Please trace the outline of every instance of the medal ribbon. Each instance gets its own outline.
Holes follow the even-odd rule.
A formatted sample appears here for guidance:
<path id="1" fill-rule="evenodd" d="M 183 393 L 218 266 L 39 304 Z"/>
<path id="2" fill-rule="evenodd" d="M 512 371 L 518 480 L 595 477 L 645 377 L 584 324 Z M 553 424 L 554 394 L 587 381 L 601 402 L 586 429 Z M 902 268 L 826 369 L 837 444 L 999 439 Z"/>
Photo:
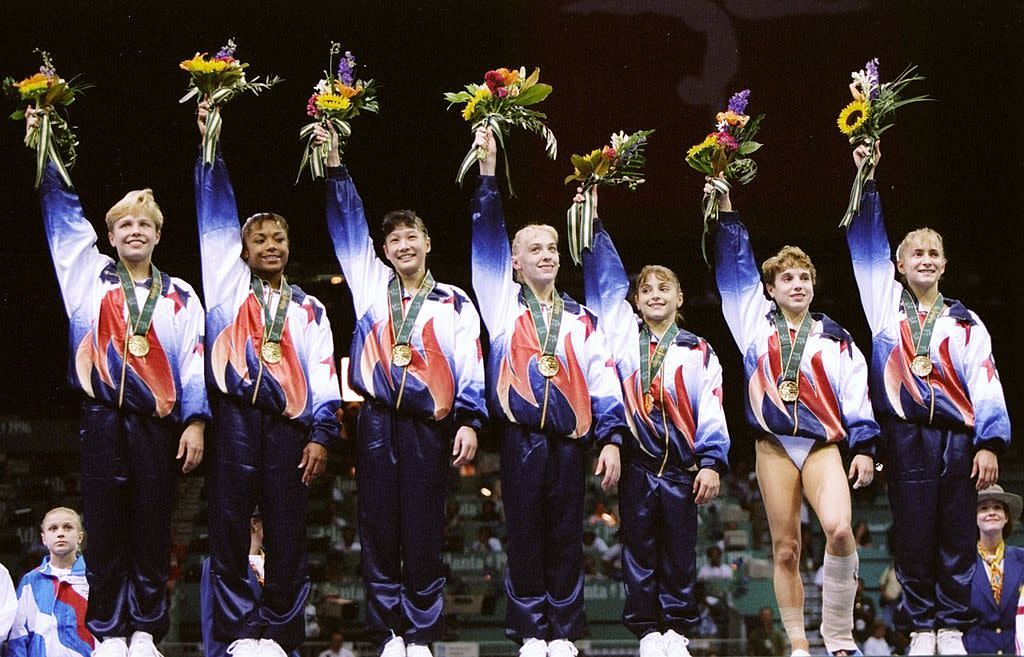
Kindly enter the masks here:
<path id="1" fill-rule="evenodd" d="M 264 315 L 264 333 L 263 338 L 265 342 L 279 343 L 284 329 L 287 309 L 292 297 L 292 290 L 283 277 L 281 282 L 279 303 L 275 315 L 271 319 L 269 299 L 264 299 L 265 290 L 263 281 L 257 275 L 252 275 L 251 286 Z"/>
<path id="2" fill-rule="evenodd" d="M 564 302 L 557 293 L 553 291 L 554 301 L 549 324 L 545 323 L 543 311 L 539 301 L 530 287 L 524 283 L 521 287 L 537 332 L 538 341 L 541 346 L 542 355 L 554 355 L 557 343 L 563 311 Z"/>
<path id="3" fill-rule="evenodd" d="M 938 294 L 929 311 L 922 326 L 917 310 L 918 305 L 914 297 L 908 290 L 903 289 L 903 303 L 912 339 L 914 343 L 916 356 L 930 356 L 930 341 L 934 326 L 944 304 L 944 299 L 942 295 Z"/>
<path id="4" fill-rule="evenodd" d="M 116 268 L 123 290 L 129 313 L 129 318 L 131 326 L 130 330 L 132 335 L 145 336 L 151 326 L 153 313 L 162 288 L 162 273 L 151 263 L 151 279 L 149 293 L 141 312 L 139 308 L 135 292 L 135 284 L 123 261 L 118 261 Z"/>
<path id="5" fill-rule="evenodd" d="M 780 340 L 781 359 L 783 363 L 783 381 L 797 381 L 799 369 L 809 332 L 813 321 L 809 313 L 805 314 L 804 318 L 798 330 L 797 337 L 795 343 L 791 340 L 788 324 L 781 311 L 775 311 L 774 317 Z"/>
<path id="6" fill-rule="evenodd" d="M 649 395 L 655 372 L 659 371 L 670 346 L 679 332 L 678 326 L 674 322 L 658 342 L 653 357 L 650 353 L 650 345 L 652 333 L 646 323 L 644 323 L 639 334 L 640 368 L 642 387 L 642 392 Z"/>
<path id="7" fill-rule="evenodd" d="M 393 336 L 396 345 L 405 345 L 409 344 L 411 334 L 420 310 L 427 296 L 435 288 L 435 282 L 429 269 L 409 305 L 408 311 L 403 313 L 403 308 L 400 282 L 397 273 L 390 281 L 388 287 L 388 295 L 391 315 Z"/>

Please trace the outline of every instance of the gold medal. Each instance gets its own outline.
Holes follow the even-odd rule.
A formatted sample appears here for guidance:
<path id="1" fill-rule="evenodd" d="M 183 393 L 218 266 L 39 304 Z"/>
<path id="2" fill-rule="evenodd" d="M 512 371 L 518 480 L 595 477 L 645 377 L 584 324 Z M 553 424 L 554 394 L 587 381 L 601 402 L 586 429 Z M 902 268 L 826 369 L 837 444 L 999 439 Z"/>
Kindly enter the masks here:
<path id="1" fill-rule="evenodd" d="M 395 366 L 404 368 L 410 364 L 412 359 L 412 350 L 408 344 L 395 344 L 392 349 L 392 364 Z"/>
<path id="2" fill-rule="evenodd" d="M 261 350 L 261 354 L 264 361 L 271 364 L 275 364 L 281 361 L 282 355 L 282 350 L 279 342 L 274 342 L 268 341 L 263 343 Z"/>
<path id="3" fill-rule="evenodd" d="M 654 402 L 655 402 L 653 394 L 649 393 L 645 393 L 644 398 L 645 413 L 649 415 L 652 411 L 654 407 Z"/>
<path id="4" fill-rule="evenodd" d="M 552 378 L 559 372 L 559 362 L 554 354 L 542 354 L 538 360 L 538 368 L 541 374 L 546 378 Z"/>
<path id="5" fill-rule="evenodd" d="M 911 371 L 917 376 L 922 378 L 926 377 L 932 372 L 933 365 L 929 355 L 919 355 L 912 360 L 910 366 Z"/>
<path id="6" fill-rule="evenodd" d="M 128 341 L 128 350 L 131 355 L 140 358 L 146 356 L 151 348 L 146 337 L 142 335 L 132 335 Z"/>
<path id="7" fill-rule="evenodd" d="M 797 401 L 799 394 L 799 387 L 797 381 L 790 380 L 786 380 L 779 384 L 778 388 L 781 399 L 786 403 Z"/>

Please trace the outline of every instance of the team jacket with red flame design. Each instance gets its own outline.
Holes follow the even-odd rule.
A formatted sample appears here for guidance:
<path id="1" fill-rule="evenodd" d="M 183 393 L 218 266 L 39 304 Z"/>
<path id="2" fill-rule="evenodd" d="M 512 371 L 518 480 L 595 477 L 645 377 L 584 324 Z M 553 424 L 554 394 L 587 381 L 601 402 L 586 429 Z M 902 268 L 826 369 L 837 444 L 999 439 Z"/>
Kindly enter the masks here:
<path id="1" fill-rule="evenodd" d="M 716 277 L 726 321 L 743 356 L 747 388 L 746 408 L 748 420 L 752 426 L 777 435 L 795 435 L 833 443 L 848 437 L 851 453 L 874 455 L 875 443 L 880 431 L 872 413 L 867 391 L 867 367 L 863 356 L 846 330 L 823 314 L 812 313 L 813 322 L 800 365 L 799 397 L 795 403 L 783 403 L 778 390 L 783 374 L 779 336 L 772 314 L 774 304 L 766 298 L 759 270 L 755 262 L 747 231 L 736 212 L 722 212 L 715 238 L 716 260 Z"/>
<path id="2" fill-rule="evenodd" d="M 486 417 L 484 397 L 484 376 L 479 337 L 479 315 L 465 292 L 454 286 L 438 282 L 422 305 L 410 338 L 413 358 L 407 369 L 400 411 L 441 421 L 453 412 L 457 425 L 480 429 Z M 387 288 L 395 272 L 376 257 L 366 221 L 363 204 L 347 171 L 343 167 L 330 170 L 327 182 L 327 219 L 337 258 L 352 292 L 357 321 L 351 349 L 351 381 L 356 391 L 394 408 L 404 369 L 390 364 L 395 331 L 392 326 Z"/>
<path id="3" fill-rule="evenodd" d="M 325 445 L 338 435 L 339 428 L 334 413 L 340 406 L 340 391 L 333 354 L 333 337 L 324 307 L 318 300 L 291 284 L 293 293 L 281 339 L 282 359 L 276 364 L 267 363 L 260 358 L 264 328 L 263 312 L 252 288 L 250 267 L 241 259 L 242 241 L 234 194 L 223 159 L 218 153 L 213 166 L 205 166 L 198 160 L 195 170 L 196 198 L 202 260 L 203 282 L 208 309 L 206 338 L 208 384 L 223 393 L 249 401 L 255 396 L 254 405 L 268 412 L 276 413 L 311 428 L 310 441 Z M 271 294 L 271 312 L 275 313 L 279 294 Z"/>
<path id="4" fill-rule="evenodd" d="M 47 555 L 40 566 L 25 574 L 19 583 L 17 612 L 10 633 L 7 653 L 9 657 L 88 657 L 93 651 L 95 641 L 86 626 L 86 613 L 89 588 L 84 557 L 78 556 L 69 573 L 59 575 L 53 571 Z"/>
<path id="5" fill-rule="evenodd" d="M 592 312 L 563 293 L 564 308 L 555 354 L 559 361 L 559 370 L 547 386 L 537 364 L 540 347 L 534 323 L 518 283 L 514 282 L 509 239 L 506 230 L 499 190 L 494 176 L 481 176 L 472 206 L 473 236 L 473 284 L 490 338 L 488 395 L 492 414 L 539 431 L 542 412 L 545 416 L 544 433 L 582 439 L 592 432 L 598 442 L 619 444 L 628 430 L 619 382 L 603 335 Z M 542 409 L 546 391 L 548 396 L 546 412 Z"/>
<path id="6" fill-rule="evenodd" d="M 125 337 L 128 326 L 128 309 L 114 260 L 100 253 L 96 247 L 97 232 L 84 216 L 77 194 L 65 186 L 52 164 L 47 166 L 40 193 L 45 229 L 70 325 L 69 336 L 71 357 L 68 374 L 69 383 L 89 396 L 116 409 L 121 395 L 122 367 L 124 371 L 123 398 L 121 408 L 140 415 L 186 423 L 209 418 L 210 414 L 203 375 L 203 347 L 204 313 L 199 299 L 189 284 L 177 278 L 162 274 L 161 294 L 156 304 L 148 337 L 151 351 L 144 357 L 129 356 L 125 365 Z M 149 290 L 137 286 L 135 290 L 140 308 L 144 306 Z"/>
<path id="7" fill-rule="evenodd" d="M 660 373 L 654 375 L 650 387 L 656 404 L 649 415 L 645 410 L 638 347 L 640 324 L 628 301 L 629 281 L 619 255 L 599 220 L 595 220 L 593 247 L 583 254 L 583 270 L 587 303 L 598 312 L 599 325 L 607 337 L 622 385 L 627 417 L 641 451 L 665 467 L 684 471 L 694 466 L 723 472 L 727 470 L 730 441 L 722 405 L 722 371 L 717 356 L 706 341 L 681 329 L 667 351 Z"/>
<path id="8" fill-rule="evenodd" d="M 930 354 L 934 367 L 927 378 L 914 376 L 909 366 L 916 353 L 902 301 L 903 287 L 897 280 L 877 190 L 873 179 L 866 184 L 859 213 L 846 233 L 862 302 L 873 337 L 871 380 L 874 406 L 877 413 L 913 422 L 974 431 L 976 445 L 1001 450 L 1010 440 L 1010 426 L 1002 387 L 993 361 L 990 335 L 977 315 L 957 301 L 945 298 L 945 307 L 935 323 L 930 344 Z"/>

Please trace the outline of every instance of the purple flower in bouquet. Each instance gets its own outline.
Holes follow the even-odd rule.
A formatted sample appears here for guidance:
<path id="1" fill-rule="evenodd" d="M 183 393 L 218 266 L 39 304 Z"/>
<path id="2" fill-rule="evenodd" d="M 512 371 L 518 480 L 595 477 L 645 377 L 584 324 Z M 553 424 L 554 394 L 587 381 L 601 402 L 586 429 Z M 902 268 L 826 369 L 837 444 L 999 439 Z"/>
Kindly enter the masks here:
<path id="1" fill-rule="evenodd" d="M 736 93 L 730 98 L 728 105 L 728 110 L 740 115 L 744 114 L 748 101 L 750 93 L 749 88 Z"/>
<path id="2" fill-rule="evenodd" d="M 353 82 L 353 72 L 356 64 L 355 59 L 350 51 L 346 51 L 343 56 L 339 61 L 337 73 L 338 78 L 345 86 L 352 86 Z"/>
<path id="3" fill-rule="evenodd" d="M 217 52 L 214 59 L 219 60 L 233 60 L 237 47 L 233 39 L 229 39 L 228 43 Z"/>
<path id="4" fill-rule="evenodd" d="M 871 90 L 870 99 L 873 100 L 877 99 L 879 94 L 879 79 L 878 68 L 879 62 L 877 58 L 874 58 L 866 63 L 865 70 L 866 68 L 867 77 L 871 84 Z"/>

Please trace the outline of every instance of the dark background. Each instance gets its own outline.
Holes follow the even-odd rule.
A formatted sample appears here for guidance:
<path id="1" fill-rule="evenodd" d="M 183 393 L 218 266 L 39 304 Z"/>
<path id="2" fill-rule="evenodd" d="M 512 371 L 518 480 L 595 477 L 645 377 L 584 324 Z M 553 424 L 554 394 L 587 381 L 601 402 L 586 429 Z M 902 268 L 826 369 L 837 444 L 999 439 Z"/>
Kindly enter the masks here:
<path id="1" fill-rule="evenodd" d="M 538 66 L 555 91 L 542 106 L 559 141 L 558 161 L 545 160 L 540 139 L 516 132 L 509 152 L 518 198 L 505 200 L 511 226 L 542 220 L 562 229 L 572 191 L 562 185 L 570 155 L 605 144 L 611 131 L 653 128 L 646 183 L 634 194 L 619 190 L 602 193 L 601 211 L 630 271 L 654 261 L 675 268 L 685 285 L 687 328 L 708 338 L 722 358 L 735 457 L 750 451 L 742 410 L 740 358 L 722 319 L 710 276 L 699 257 L 701 176 L 684 165 L 684 151 L 712 128 L 713 116 L 736 89 L 752 88 L 749 113 L 764 113 L 758 179 L 732 194 L 751 229 L 759 258 L 790 242 L 810 252 L 819 271 L 815 306 L 849 328 L 865 352 L 871 348 L 842 233 L 838 228 L 854 171 L 847 144 L 834 120 L 848 100 L 848 72 L 879 56 L 883 81 L 915 62 L 928 80 L 912 90 L 940 101 L 903 108 L 886 138 L 878 177 L 892 239 L 925 224 L 944 234 L 949 262 L 942 290 L 979 313 L 992 333 L 995 354 L 1015 426 L 1022 420 L 1019 390 L 1024 364 L 1017 333 L 1021 292 L 1021 85 L 1024 2 L 883 2 L 863 0 L 590 0 L 539 2 L 140 3 L 2 2 L 1 73 L 20 79 L 39 67 L 35 47 L 51 51 L 59 72 L 97 85 L 70 108 L 81 144 L 79 162 L 71 173 L 87 214 L 101 231 L 106 210 L 130 189 L 152 187 L 166 217 L 156 264 L 201 287 L 191 178 L 198 145 L 193 104 L 178 105 L 188 78 L 176 65 L 198 50 L 214 52 L 232 35 L 251 74 L 278 73 L 287 80 L 263 96 L 238 98 L 224 112 L 223 150 L 234 181 L 241 217 L 264 210 L 282 213 L 292 224 L 291 275 L 328 305 L 338 356 L 346 354 L 354 320 L 347 289 L 314 278 L 339 272 L 323 222 L 322 186 L 305 178 L 295 185 L 306 99 L 325 65 L 331 39 L 356 53 L 361 74 L 378 80 L 381 115 L 358 117 L 345 156 L 375 226 L 386 210 L 410 206 L 427 219 L 434 240 L 430 266 L 437 278 L 470 289 L 468 200 L 475 180 L 459 189 L 453 175 L 472 137 L 457 112 L 446 112 L 442 96 L 500 66 Z M 32 187 L 33 161 L 21 142 L 24 126 L 8 121 L 0 129 L 0 419 L 74 418 L 78 400 L 65 384 L 67 326 Z M 580 272 L 564 254 L 560 287 L 581 296 Z"/>

